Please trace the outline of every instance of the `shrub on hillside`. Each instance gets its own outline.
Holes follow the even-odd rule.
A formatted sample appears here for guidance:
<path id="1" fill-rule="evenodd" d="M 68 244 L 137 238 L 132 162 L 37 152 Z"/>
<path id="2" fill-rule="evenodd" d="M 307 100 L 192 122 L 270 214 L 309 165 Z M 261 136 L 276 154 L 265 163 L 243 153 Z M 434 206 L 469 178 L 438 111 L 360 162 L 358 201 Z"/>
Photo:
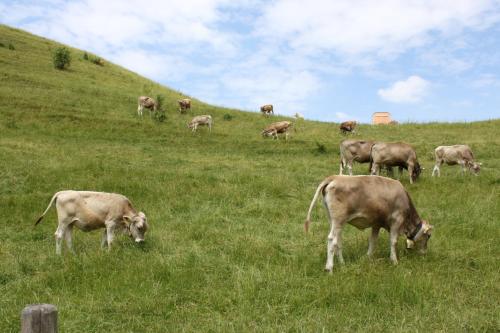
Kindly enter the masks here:
<path id="1" fill-rule="evenodd" d="M 1 42 L 0 43 L 0 47 L 5 47 L 5 44 Z"/>
<path id="2" fill-rule="evenodd" d="M 8 44 L 8 49 L 11 50 L 15 50 L 15 48 L 13 44 L 11 43 Z"/>
<path id="3" fill-rule="evenodd" d="M 324 154 L 327 153 L 327 150 L 325 145 L 321 143 L 317 142 L 315 142 L 316 144 L 316 152 L 320 154 Z"/>
<path id="4" fill-rule="evenodd" d="M 232 120 L 233 118 L 234 117 L 230 114 L 226 113 L 225 115 L 224 113 L 223 120 L 228 121 Z"/>
<path id="5" fill-rule="evenodd" d="M 54 67 L 58 69 L 62 70 L 69 66 L 71 62 L 71 56 L 70 52 L 67 48 L 63 47 L 58 47 L 53 54 L 53 59 Z"/>
<path id="6" fill-rule="evenodd" d="M 89 60 L 89 56 L 87 52 L 84 52 L 83 55 L 83 59 L 85 60 Z"/>
<path id="7" fill-rule="evenodd" d="M 104 65 L 104 60 L 102 58 L 95 56 L 90 59 L 91 62 L 97 65 L 102 66 Z"/>
<path id="8" fill-rule="evenodd" d="M 166 116 L 165 111 L 163 108 L 164 99 L 163 95 L 159 94 L 156 95 L 157 110 L 154 115 L 154 119 L 159 122 L 163 122 L 166 120 Z"/>

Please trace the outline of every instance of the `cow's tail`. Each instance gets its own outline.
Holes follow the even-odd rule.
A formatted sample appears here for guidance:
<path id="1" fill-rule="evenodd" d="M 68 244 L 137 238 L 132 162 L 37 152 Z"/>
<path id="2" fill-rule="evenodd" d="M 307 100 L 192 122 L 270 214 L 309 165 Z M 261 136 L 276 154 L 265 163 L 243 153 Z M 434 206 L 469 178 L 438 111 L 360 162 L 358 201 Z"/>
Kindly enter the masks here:
<path id="1" fill-rule="evenodd" d="M 35 226 L 39 224 L 42 220 L 47 212 L 48 212 L 51 207 L 56 200 L 58 195 L 61 192 L 56 192 L 58 193 L 55 193 L 50 202 L 48 206 L 41 216 L 39 217 L 35 223 Z"/>
<path id="2" fill-rule="evenodd" d="M 319 184 L 317 188 L 314 196 L 311 203 L 308 211 L 306 220 L 304 225 L 304 229 L 307 234 L 309 227 L 311 221 L 310 219 L 312 210 L 313 209 L 316 202 L 320 193 L 324 191 L 324 189 L 333 179 L 329 177 Z"/>

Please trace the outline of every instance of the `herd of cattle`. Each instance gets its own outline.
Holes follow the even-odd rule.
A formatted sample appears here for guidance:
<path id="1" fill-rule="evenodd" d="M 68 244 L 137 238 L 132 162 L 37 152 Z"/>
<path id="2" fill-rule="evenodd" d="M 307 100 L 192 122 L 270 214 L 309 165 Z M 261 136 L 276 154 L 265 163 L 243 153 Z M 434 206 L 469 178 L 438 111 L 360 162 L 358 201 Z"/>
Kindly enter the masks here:
<path id="1" fill-rule="evenodd" d="M 274 139 L 278 139 L 278 134 L 285 134 L 285 140 L 288 140 L 288 133 L 292 126 L 292 122 L 286 121 L 281 121 L 270 124 L 260 133 L 265 137 L 270 136 Z M 150 112 L 150 117 L 153 113 L 158 111 L 158 103 L 153 98 L 146 96 L 140 96 L 138 99 L 138 103 L 137 114 L 142 118 L 144 109 L 148 109 Z M 196 132 L 199 126 L 207 126 L 210 132 L 213 124 L 212 117 L 209 115 L 200 115 L 195 117 L 188 123 L 188 127 L 194 132 Z M 179 112 L 183 114 L 191 109 L 191 99 L 185 98 L 177 101 L 179 108 Z M 270 104 L 264 105 L 259 108 L 264 116 L 274 115 L 274 110 L 273 105 Z M 297 119 L 304 119 L 303 115 L 297 113 L 293 116 Z"/>
<path id="2" fill-rule="evenodd" d="M 386 169 L 392 176 L 392 167 L 398 167 L 400 175 L 404 169 L 408 170 L 411 184 L 416 181 L 423 169 L 418 162 L 416 151 L 411 145 L 404 143 L 392 143 L 347 139 L 340 143 L 340 170 L 338 175 L 328 177 L 318 185 L 308 211 L 304 228 L 308 232 L 312 210 L 321 192 L 331 227 L 328 237 L 326 271 L 332 271 L 335 254 L 343 264 L 341 235 L 343 226 L 348 223 L 359 229 L 372 228 L 369 239 L 368 256 L 372 256 L 380 229 L 386 229 L 390 234 L 390 258 L 395 265 L 398 261 L 396 250 L 398 237 L 402 235 L 406 236 L 407 248 L 416 248 L 425 253 L 433 227 L 419 216 L 408 193 L 399 181 L 379 175 L 381 169 Z M 101 246 L 111 248 L 115 232 L 121 230 L 127 233 L 136 243 L 144 242 L 144 236 L 149 227 L 145 214 L 134 209 L 129 199 L 120 194 L 99 192 L 67 190 L 55 193 L 44 212 L 35 223 L 36 226 L 55 203 L 58 217 L 58 226 L 55 233 L 57 254 L 61 254 L 63 238 L 69 250 L 73 253 L 72 240 L 72 230 L 74 226 L 83 231 L 88 231 L 104 228 Z M 435 164 L 432 174 L 440 176 L 440 166 L 444 163 L 450 165 L 459 164 L 464 174 L 467 168 L 476 175 L 479 173 L 481 164 L 474 161 L 474 155 L 468 145 L 455 145 L 453 146 L 440 146 L 435 149 Z M 279 133 L 284 133 L 288 138 L 288 130 L 293 124 L 289 121 L 281 121 L 270 125 L 262 132 L 263 136 L 277 137 Z M 194 132 L 200 124 L 205 125 L 211 130 L 212 120 L 210 114 L 194 117 L 188 125 Z M 142 96 L 139 99 L 138 114 L 142 115 L 143 109 L 147 108 L 154 111 L 158 108 L 156 102 L 150 97 Z M 369 175 L 352 176 L 353 161 L 360 163 L 370 163 Z M 352 132 L 356 126 L 355 122 L 342 123 L 340 128 L 342 132 Z M 189 99 L 179 100 L 179 111 L 184 112 L 192 106 Z M 260 110 L 266 115 L 273 114 L 273 105 L 263 105 Z M 347 167 L 349 176 L 342 174 Z M 300 115 L 295 114 L 296 119 L 304 118 Z"/>

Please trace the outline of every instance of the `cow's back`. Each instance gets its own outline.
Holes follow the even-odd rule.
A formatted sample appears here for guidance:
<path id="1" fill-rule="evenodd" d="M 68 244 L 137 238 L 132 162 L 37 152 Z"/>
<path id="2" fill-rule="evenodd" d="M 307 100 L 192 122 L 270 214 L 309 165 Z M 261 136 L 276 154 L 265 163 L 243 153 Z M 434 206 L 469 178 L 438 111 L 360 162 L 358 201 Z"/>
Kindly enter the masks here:
<path id="1" fill-rule="evenodd" d="M 405 143 L 388 143 L 381 142 L 373 144 L 371 151 L 371 155 L 374 161 L 378 163 L 405 163 L 411 159 L 416 159 L 416 153 L 412 146 Z"/>
<path id="2" fill-rule="evenodd" d="M 335 215 L 348 221 L 361 217 L 381 226 L 387 228 L 386 221 L 394 211 L 407 211 L 410 205 L 408 195 L 400 182 L 389 178 L 378 176 L 332 176 L 332 180 L 324 190 L 325 199 L 332 204 L 332 209 L 335 219 Z"/>

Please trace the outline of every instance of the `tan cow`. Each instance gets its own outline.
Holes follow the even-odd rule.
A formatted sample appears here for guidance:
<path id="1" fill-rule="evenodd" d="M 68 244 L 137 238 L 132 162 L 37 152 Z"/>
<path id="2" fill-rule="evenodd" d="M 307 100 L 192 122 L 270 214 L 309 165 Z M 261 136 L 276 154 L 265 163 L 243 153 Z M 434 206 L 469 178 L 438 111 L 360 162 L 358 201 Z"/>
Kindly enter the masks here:
<path id="1" fill-rule="evenodd" d="M 189 124 L 188 122 L 188 128 L 192 128 L 192 132 L 196 132 L 198 126 L 208 126 L 210 132 L 211 132 L 212 122 L 212 117 L 209 115 L 201 115 L 193 118 Z"/>
<path id="2" fill-rule="evenodd" d="M 355 128 L 357 125 L 356 121 L 346 121 L 341 123 L 339 128 L 343 135 L 349 132 L 355 133 Z"/>
<path id="3" fill-rule="evenodd" d="M 138 99 L 138 110 L 137 108 L 138 115 L 142 117 L 143 113 L 143 109 L 145 108 L 149 109 L 150 113 L 150 117 L 151 115 L 151 111 L 156 112 L 158 107 L 157 103 L 153 98 L 146 96 L 140 96 Z"/>
<path id="4" fill-rule="evenodd" d="M 288 132 L 291 127 L 292 127 L 292 123 L 289 121 L 279 121 L 281 122 L 276 122 L 271 124 L 264 129 L 261 133 L 263 137 L 270 136 L 274 138 L 274 139 L 278 139 L 278 134 L 285 134 L 285 140 L 288 140 Z"/>
<path id="5" fill-rule="evenodd" d="M 273 105 L 269 104 L 268 105 L 264 105 L 260 107 L 260 111 L 265 115 L 269 115 L 274 114 L 273 107 Z"/>
<path id="6" fill-rule="evenodd" d="M 184 99 L 178 100 L 179 108 L 179 112 L 183 113 L 187 111 L 187 110 L 191 108 L 191 100 L 186 98 Z"/>
<path id="7" fill-rule="evenodd" d="M 404 143 L 393 143 L 377 142 L 372 146 L 371 155 L 371 175 L 380 174 L 380 168 L 384 166 L 392 170 L 392 167 L 398 166 L 401 175 L 403 169 L 407 169 L 410 176 L 410 183 L 413 184 L 413 182 L 417 180 L 422 170 L 418 161 L 415 149 L 411 145 Z"/>
<path id="8" fill-rule="evenodd" d="M 370 162 L 371 149 L 375 141 L 353 140 L 345 140 L 340 143 L 340 175 L 344 174 L 343 173 L 343 169 L 347 167 L 350 175 L 352 175 L 352 169 L 353 161 L 360 163 L 366 163 Z"/>
<path id="9" fill-rule="evenodd" d="M 55 201 L 58 218 L 58 227 L 55 233 L 56 241 L 56 254 L 61 255 L 61 247 L 63 236 L 69 250 L 74 253 L 72 245 L 72 231 L 74 226 L 81 230 L 86 232 L 101 228 L 104 228 L 101 245 L 103 247 L 107 246 L 110 251 L 115 231 L 122 229 L 126 230 L 131 238 L 139 243 L 144 241 L 144 235 L 148 228 L 147 218 L 143 212 L 136 212 L 128 198 L 120 194 L 99 192 L 66 190 L 58 192 L 54 194 L 48 206 L 44 212 L 34 224 L 38 225 Z"/>
<path id="10" fill-rule="evenodd" d="M 432 225 L 420 218 L 407 192 L 399 181 L 379 176 L 330 176 L 320 183 L 311 202 L 304 227 L 307 233 L 309 227 L 312 210 L 320 193 L 323 195 L 323 199 L 331 227 L 328 237 L 326 271 L 332 272 L 334 256 L 337 254 L 339 262 L 343 264 L 341 233 L 345 224 L 350 224 L 359 229 L 372 228 L 371 235 L 369 239 L 368 256 L 372 256 L 374 251 L 379 232 L 382 227 L 390 233 L 390 258 L 394 264 L 398 263 L 396 247 L 399 235 L 405 235 L 407 239 L 407 248 L 413 248 L 416 244 L 422 253 L 427 250 L 427 242 L 431 235 Z"/>
<path id="11" fill-rule="evenodd" d="M 454 165 L 458 164 L 462 166 L 462 173 L 465 174 L 467 168 L 473 173 L 477 176 L 480 170 L 482 163 L 476 163 L 474 160 L 474 156 L 469 146 L 465 145 L 455 145 L 451 146 L 438 146 L 435 150 L 435 158 L 436 162 L 432 174 L 433 177 L 437 171 L 438 176 L 440 176 L 440 166 L 444 163 L 450 165 Z"/>

